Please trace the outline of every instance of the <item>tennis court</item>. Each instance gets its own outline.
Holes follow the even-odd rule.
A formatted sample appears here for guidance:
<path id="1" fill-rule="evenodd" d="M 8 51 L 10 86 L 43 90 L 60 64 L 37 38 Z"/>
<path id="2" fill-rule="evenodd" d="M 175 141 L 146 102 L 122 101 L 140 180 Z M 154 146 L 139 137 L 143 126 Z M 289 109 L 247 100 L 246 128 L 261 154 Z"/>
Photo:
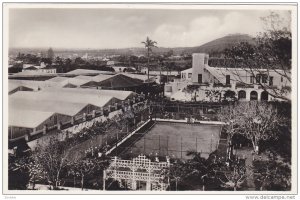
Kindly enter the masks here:
<path id="1" fill-rule="evenodd" d="M 130 155 L 135 156 L 141 154 L 152 156 L 169 156 L 175 158 L 187 158 L 186 153 L 189 151 L 194 151 L 201 152 L 202 157 L 208 157 L 209 154 L 217 149 L 219 142 L 221 129 L 221 125 L 203 124 L 191 124 L 175 122 L 155 122 L 149 130 L 144 132 L 135 134 L 126 144 L 118 146 L 118 155 L 122 157 Z"/>

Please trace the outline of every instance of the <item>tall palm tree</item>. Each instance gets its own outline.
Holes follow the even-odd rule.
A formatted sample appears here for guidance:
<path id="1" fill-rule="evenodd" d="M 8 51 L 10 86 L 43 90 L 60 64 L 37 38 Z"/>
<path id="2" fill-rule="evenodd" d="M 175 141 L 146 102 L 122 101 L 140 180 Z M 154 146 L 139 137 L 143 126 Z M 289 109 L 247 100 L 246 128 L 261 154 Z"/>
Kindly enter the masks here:
<path id="1" fill-rule="evenodd" d="M 156 46 L 157 42 L 152 40 L 147 36 L 146 41 L 140 42 L 144 44 L 146 49 L 147 49 L 147 60 L 148 76 L 148 83 L 149 81 L 149 66 L 150 56 L 150 52 L 152 52 L 152 48 L 154 47 L 158 47 Z"/>

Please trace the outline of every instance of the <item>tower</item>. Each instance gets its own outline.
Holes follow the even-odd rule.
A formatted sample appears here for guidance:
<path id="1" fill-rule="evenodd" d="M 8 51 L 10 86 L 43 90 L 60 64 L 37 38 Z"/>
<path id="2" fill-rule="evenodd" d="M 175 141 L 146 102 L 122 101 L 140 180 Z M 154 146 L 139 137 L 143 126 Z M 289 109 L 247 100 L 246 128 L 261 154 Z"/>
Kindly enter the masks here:
<path id="1" fill-rule="evenodd" d="M 194 53 L 192 56 L 193 60 L 192 61 L 192 83 L 197 84 L 203 84 L 201 83 L 205 82 L 204 72 L 204 68 L 208 63 L 208 61 L 209 55 L 204 53 Z"/>

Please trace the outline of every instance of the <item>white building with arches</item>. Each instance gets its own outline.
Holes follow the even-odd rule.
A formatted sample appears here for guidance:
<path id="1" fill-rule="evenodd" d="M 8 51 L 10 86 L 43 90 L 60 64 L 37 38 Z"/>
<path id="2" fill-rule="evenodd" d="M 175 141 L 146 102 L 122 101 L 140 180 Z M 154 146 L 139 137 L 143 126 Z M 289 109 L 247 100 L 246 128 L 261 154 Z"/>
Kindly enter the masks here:
<path id="1" fill-rule="evenodd" d="M 291 84 L 286 71 L 280 70 L 273 70 L 261 68 L 259 69 L 236 68 L 220 67 L 212 67 L 208 65 L 209 55 L 202 53 L 195 53 L 193 56 L 192 68 L 182 71 L 181 72 L 181 78 L 169 83 L 165 84 L 165 96 L 169 97 L 171 100 L 188 101 L 196 100 L 199 101 L 213 101 L 211 95 L 207 94 L 214 92 L 215 97 L 213 99 L 217 100 L 223 97 L 229 91 L 239 100 L 243 101 L 254 100 L 262 100 L 271 101 L 277 99 L 274 94 L 274 91 L 279 92 L 285 91 L 280 94 L 289 99 L 290 99 Z"/>

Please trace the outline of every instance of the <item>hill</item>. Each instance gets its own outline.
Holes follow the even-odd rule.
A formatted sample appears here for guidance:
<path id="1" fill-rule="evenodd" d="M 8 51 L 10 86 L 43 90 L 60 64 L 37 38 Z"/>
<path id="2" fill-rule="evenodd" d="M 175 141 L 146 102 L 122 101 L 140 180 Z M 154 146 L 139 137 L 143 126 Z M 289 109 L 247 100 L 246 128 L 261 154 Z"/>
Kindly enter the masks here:
<path id="1" fill-rule="evenodd" d="M 235 34 L 231 35 L 228 35 L 224 37 L 216 39 L 212 41 L 206 43 L 200 46 L 190 47 L 183 47 L 167 48 L 163 47 L 153 48 L 153 52 L 156 54 L 164 54 L 172 50 L 174 55 L 179 55 L 185 53 L 185 54 L 200 53 L 210 53 L 208 54 L 219 52 L 219 53 L 223 51 L 227 48 L 229 48 L 241 42 L 246 42 L 254 44 L 254 39 L 248 35 L 242 34 Z M 83 56 L 86 52 L 91 56 L 115 55 L 137 55 L 146 54 L 145 48 L 141 47 L 136 47 L 132 48 L 108 49 L 54 49 L 55 53 L 59 55 L 70 54 L 78 54 L 78 56 Z M 42 51 L 46 51 L 46 49 L 40 50 L 42 49 L 10 49 L 10 54 L 15 54 L 15 56 L 18 52 L 27 53 L 37 53 Z M 159 46 L 159 40 L 158 43 Z"/>
<path id="2" fill-rule="evenodd" d="M 253 44 L 255 43 L 253 38 L 248 35 L 240 34 L 233 34 L 235 35 L 230 35 L 211 41 L 200 46 L 199 46 L 188 48 L 187 48 L 183 51 L 188 54 L 195 53 L 204 53 L 221 52 L 225 50 L 226 48 L 230 48 L 235 45 L 242 42 L 247 42 L 251 44 Z"/>

